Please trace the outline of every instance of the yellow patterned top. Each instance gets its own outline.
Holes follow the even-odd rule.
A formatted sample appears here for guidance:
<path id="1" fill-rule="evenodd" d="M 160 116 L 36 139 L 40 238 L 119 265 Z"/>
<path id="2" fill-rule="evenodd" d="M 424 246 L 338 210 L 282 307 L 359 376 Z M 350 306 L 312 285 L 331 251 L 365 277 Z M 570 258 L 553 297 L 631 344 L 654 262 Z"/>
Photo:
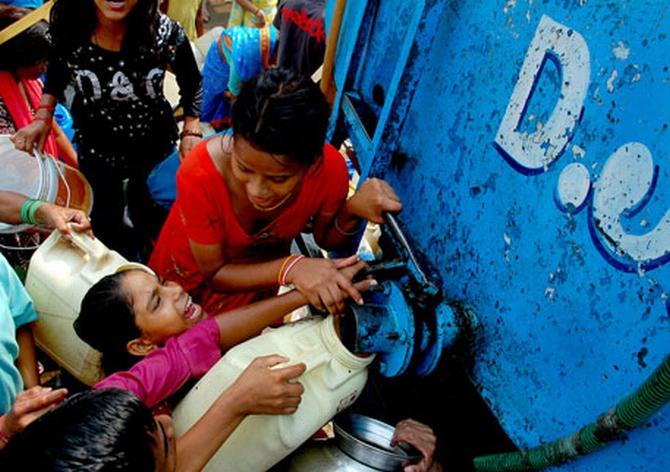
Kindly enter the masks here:
<path id="1" fill-rule="evenodd" d="M 253 13 L 248 11 L 243 8 L 235 1 L 233 1 L 228 24 L 228 28 L 235 26 L 258 27 L 260 26 L 257 21 L 257 17 Z M 252 4 L 263 11 L 266 21 L 265 26 L 272 24 L 276 12 L 277 0 L 249 0 Z"/>

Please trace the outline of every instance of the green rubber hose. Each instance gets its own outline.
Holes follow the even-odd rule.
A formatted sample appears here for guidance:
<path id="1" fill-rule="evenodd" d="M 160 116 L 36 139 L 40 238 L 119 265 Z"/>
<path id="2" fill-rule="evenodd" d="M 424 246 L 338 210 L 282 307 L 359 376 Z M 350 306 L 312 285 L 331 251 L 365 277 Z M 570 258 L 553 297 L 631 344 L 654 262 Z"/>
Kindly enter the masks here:
<path id="1" fill-rule="evenodd" d="M 535 471 L 562 464 L 597 450 L 623 433 L 643 424 L 647 418 L 657 411 L 670 400 L 670 355 L 664 361 L 635 392 L 622 401 L 612 410 L 600 416 L 596 421 L 584 427 L 575 434 L 529 450 L 517 452 L 475 457 L 474 462 L 475 469 L 479 472 L 498 472 Z"/>

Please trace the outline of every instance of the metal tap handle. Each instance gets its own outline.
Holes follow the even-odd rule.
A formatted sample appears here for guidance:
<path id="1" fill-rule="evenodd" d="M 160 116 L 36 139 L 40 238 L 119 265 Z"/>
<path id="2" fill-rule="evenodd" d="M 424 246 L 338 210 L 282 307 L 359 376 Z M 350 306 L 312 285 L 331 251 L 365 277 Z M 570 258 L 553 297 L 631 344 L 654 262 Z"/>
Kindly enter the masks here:
<path id="1" fill-rule="evenodd" d="M 421 282 L 425 284 L 430 284 L 425 274 L 422 270 L 406 238 L 393 214 L 384 211 L 383 216 L 387 225 L 397 242 L 403 247 L 406 252 L 406 254 L 422 279 Z"/>

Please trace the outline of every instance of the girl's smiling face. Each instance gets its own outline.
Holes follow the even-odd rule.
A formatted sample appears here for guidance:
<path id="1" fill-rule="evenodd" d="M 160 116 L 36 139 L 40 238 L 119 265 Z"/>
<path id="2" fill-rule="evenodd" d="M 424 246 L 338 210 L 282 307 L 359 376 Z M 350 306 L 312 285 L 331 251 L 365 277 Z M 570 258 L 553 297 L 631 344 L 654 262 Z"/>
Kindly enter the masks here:
<path id="1" fill-rule="evenodd" d="M 128 298 L 133 309 L 135 317 L 135 324 L 142 334 L 143 338 L 158 346 L 163 345 L 168 338 L 182 333 L 202 320 L 206 316 L 200 305 L 194 303 L 189 295 L 178 283 L 161 281 L 155 276 L 141 270 L 129 270 L 121 280 L 121 288 Z"/>
<path id="2" fill-rule="evenodd" d="M 275 155 L 263 151 L 255 147 L 247 140 L 238 135 L 234 140 L 231 156 L 231 166 L 233 176 L 243 189 L 246 196 L 253 207 L 260 211 L 271 211 L 280 207 L 288 201 L 302 181 L 308 169 L 304 166 L 291 160 L 285 156 Z"/>
<path id="3" fill-rule="evenodd" d="M 98 17 L 106 19 L 107 21 L 118 22 L 124 21 L 137 4 L 139 0 L 119 0 L 115 1 L 105 0 L 93 0 L 96 6 Z"/>

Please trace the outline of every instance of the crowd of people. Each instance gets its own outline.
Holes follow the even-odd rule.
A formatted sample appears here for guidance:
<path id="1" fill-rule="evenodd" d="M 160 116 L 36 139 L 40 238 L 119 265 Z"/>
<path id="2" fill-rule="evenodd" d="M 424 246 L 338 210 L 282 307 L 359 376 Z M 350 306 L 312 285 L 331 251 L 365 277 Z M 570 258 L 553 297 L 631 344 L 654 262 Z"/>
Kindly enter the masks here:
<path id="1" fill-rule="evenodd" d="M 363 304 L 362 294 L 377 283 L 372 279 L 354 279 L 366 265 L 355 254 L 341 259 L 313 258 L 291 253 L 291 242 L 302 232 L 311 232 L 321 248 L 347 250 L 366 222 L 383 223 L 385 212 L 399 212 L 403 205 L 393 189 L 381 179 L 367 179 L 349 196 L 349 175 L 343 155 L 325 141 L 330 108 L 318 86 L 310 78 L 325 48 L 324 1 L 234 0 L 228 26 L 211 45 L 202 72 L 198 69 L 190 41 L 202 33 L 201 1 L 109 0 L 56 0 L 48 21 L 34 22 L 0 45 L 0 133 L 9 134 L 16 148 L 31 154 L 36 149 L 80 169 L 94 190 L 92 215 L 0 189 L 0 221 L 12 224 L 26 223 L 68 234 L 72 231 L 86 231 L 137 264 L 101 279 L 85 295 L 74 327 L 81 339 L 100 352 L 106 377 L 91 389 L 68 397 L 68 391 L 40 386 L 31 325 L 37 317 L 29 297 L 7 260 L 0 257 L 0 468 L 36 470 L 199 470 L 248 414 L 292 414 L 299 407 L 303 386 L 294 380 L 305 371 L 305 364 L 269 369 L 289 360 L 277 355 L 255 359 L 231 387 L 222 392 L 198 423 L 176 439 L 169 416 L 152 414 L 152 409 L 171 397 L 191 379 L 203 376 L 227 349 L 259 334 L 265 327 L 281 323 L 285 314 L 307 304 L 330 314 L 342 314 L 347 300 Z M 424 455 L 420 463 L 407 466 L 406 471 L 441 470 L 434 460 L 435 438 L 428 426 L 409 420 L 399 422 L 393 441 L 409 441 Z M 176 197 L 168 212 L 153 199 L 146 182 L 151 171 L 169 155 L 177 156 L 177 174 L 164 177 L 176 186 Z M 36 1 L 23 7 L 0 3 L 0 31 L 42 4 Z M 175 73 L 180 92 L 181 124 L 162 90 L 167 70 Z M 71 143 L 55 119 L 57 108 L 65 105 L 72 114 L 74 134 Z M 200 120 L 211 124 L 220 133 L 203 137 Z M 294 288 L 278 296 L 279 287 L 288 285 Z"/>

